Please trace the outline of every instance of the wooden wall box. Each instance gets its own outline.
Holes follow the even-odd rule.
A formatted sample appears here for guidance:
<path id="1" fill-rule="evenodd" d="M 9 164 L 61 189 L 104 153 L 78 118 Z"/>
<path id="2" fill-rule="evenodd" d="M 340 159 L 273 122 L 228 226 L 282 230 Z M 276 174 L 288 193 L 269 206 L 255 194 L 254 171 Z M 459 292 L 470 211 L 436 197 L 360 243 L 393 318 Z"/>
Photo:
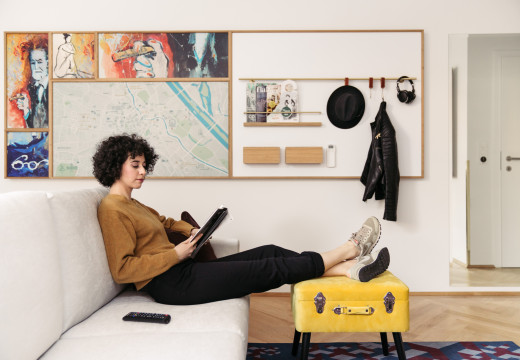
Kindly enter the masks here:
<path id="1" fill-rule="evenodd" d="M 287 147 L 285 150 L 285 162 L 288 164 L 321 164 L 323 161 L 323 147 Z"/>
<path id="2" fill-rule="evenodd" d="M 280 164 L 281 155 L 280 154 L 281 152 L 279 147 L 243 147 L 243 162 L 246 164 Z"/>

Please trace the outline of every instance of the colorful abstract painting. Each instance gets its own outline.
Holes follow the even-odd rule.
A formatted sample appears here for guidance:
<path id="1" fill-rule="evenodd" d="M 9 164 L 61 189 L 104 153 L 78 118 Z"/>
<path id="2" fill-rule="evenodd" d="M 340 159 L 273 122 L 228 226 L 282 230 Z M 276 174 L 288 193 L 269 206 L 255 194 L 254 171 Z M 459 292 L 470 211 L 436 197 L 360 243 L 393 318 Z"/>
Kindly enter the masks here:
<path id="1" fill-rule="evenodd" d="M 49 147 L 48 132 L 9 132 L 7 135 L 7 177 L 49 177 Z"/>
<path id="2" fill-rule="evenodd" d="M 49 128 L 48 106 L 49 63 L 48 54 L 48 33 L 21 33 L 19 34 L 6 34 L 6 42 L 7 106 L 7 128 Z"/>
<path id="3" fill-rule="evenodd" d="M 104 33 L 99 35 L 99 77 L 113 79 L 126 78 L 228 78 L 228 33 Z"/>
<path id="4" fill-rule="evenodd" d="M 53 78 L 58 79 L 71 78 L 69 79 L 88 78 L 95 78 L 95 33 L 54 33 L 52 36 L 53 62 Z"/>

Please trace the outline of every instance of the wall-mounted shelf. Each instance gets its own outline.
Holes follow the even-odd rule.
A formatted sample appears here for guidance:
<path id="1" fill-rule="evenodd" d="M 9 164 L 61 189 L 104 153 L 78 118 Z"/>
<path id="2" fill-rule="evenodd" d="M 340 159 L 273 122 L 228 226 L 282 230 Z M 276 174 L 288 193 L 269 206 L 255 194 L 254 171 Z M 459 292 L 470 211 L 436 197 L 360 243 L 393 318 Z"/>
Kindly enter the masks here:
<path id="1" fill-rule="evenodd" d="M 322 123 L 320 122 L 247 122 L 243 123 L 244 128 L 245 127 L 318 127 L 322 125 Z"/>
<path id="2" fill-rule="evenodd" d="M 330 78 L 316 77 L 309 77 L 303 78 L 291 77 L 290 80 L 297 81 L 344 81 L 345 77 L 341 78 L 337 77 Z M 251 78 L 239 78 L 240 81 L 279 81 L 288 80 L 288 78 L 279 77 L 267 78 Z M 350 77 L 347 79 L 352 80 L 378 80 L 384 79 L 387 80 L 397 80 L 401 77 L 371 77 L 373 78 L 367 77 Z M 417 77 L 406 77 L 401 80 L 417 80 Z"/>

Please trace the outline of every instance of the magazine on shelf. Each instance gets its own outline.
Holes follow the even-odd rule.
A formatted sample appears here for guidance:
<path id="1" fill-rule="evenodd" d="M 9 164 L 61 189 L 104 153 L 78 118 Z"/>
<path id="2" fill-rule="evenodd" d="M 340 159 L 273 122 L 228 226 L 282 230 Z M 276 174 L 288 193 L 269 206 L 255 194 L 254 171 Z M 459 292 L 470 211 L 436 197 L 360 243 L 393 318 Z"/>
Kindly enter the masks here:
<path id="1" fill-rule="evenodd" d="M 204 244 L 210 239 L 212 235 L 215 231 L 222 223 L 227 217 L 231 220 L 229 213 L 227 208 L 221 205 L 210 217 L 206 222 L 197 232 L 194 236 L 192 241 L 197 241 L 197 245 L 195 249 L 189 257 L 194 258 Z"/>
<path id="2" fill-rule="evenodd" d="M 249 122 L 256 122 L 256 114 L 253 112 L 256 112 L 256 83 L 251 81 L 247 83 L 246 94 L 246 112 L 248 112 L 248 114 L 246 114 L 246 121 Z"/>
<path id="3" fill-rule="evenodd" d="M 277 83 L 278 84 L 272 84 L 266 85 L 266 102 L 267 122 L 281 121 L 281 113 L 272 113 L 276 109 L 280 102 L 281 90 L 281 84 Z"/>
<path id="4" fill-rule="evenodd" d="M 266 84 L 258 83 L 256 86 L 256 122 L 266 122 Z"/>
<path id="5" fill-rule="evenodd" d="M 286 80 L 281 83 L 281 87 L 280 102 L 273 111 L 271 115 L 267 120 L 273 122 L 299 122 L 299 114 L 295 113 L 298 111 L 298 94 L 297 85 L 295 81 L 291 80 Z"/>

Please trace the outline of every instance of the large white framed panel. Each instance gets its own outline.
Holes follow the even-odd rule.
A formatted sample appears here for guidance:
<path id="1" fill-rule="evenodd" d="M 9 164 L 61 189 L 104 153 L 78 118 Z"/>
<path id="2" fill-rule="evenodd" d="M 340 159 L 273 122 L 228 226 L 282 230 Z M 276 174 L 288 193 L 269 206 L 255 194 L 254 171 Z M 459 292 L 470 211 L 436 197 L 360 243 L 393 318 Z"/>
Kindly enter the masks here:
<path id="1" fill-rule="evenodd" d="M 374 121 L 382 100 L 382 93 L 379 80 L 374 80 L 374 87 L 370 92 L 368 80 L 350 80 L 349 84 L 359 89 L 365 98 L 365 111 L 362 120 L 352 129 L 340 129 L 331 124 L 326 113 L 327 101 L 333 91 L 345 83 L 339 78 L 396 78 L 406 75 L 414 78 L 416 98 L 411 104 L 401 104 L 397 98 L 396 80 L 387 80 L 383 94 L 387 105 L 387 111 L 396 130 L 399 156 L 399 165 L 401 176 L 423 178 L 423 111 L 422 107 L 423 71 L 423 31 L 412 31 L 326 31 L 310 32 L 306 31 L 278 32 L 233 32 L 232 37 L 232 89 L 233 177 L 360 177 L 365 162 L 371 139 L 370 123 Z M 245 127 L 246 95 L 247 79 L 308 79 L 297 80 L 299 111 L 322 112 L 318 114 L 300 114 L 300 122 L 322 122 L 320 127 Z M 336 168 L 327 168 L 325 155 L 322 164 L 303 165 L 287 164 L 283 162 L 285 148 L 295 146 L 322 146 L 325 151 L 328 144 L 336 145 Z M 278 164 L 243 164 L 242 149 L 250 146 L 278 146 L 282 148 L 282 162 Z M 409 84 L 404 83 L 400 88 L 409 90 Z"/>

